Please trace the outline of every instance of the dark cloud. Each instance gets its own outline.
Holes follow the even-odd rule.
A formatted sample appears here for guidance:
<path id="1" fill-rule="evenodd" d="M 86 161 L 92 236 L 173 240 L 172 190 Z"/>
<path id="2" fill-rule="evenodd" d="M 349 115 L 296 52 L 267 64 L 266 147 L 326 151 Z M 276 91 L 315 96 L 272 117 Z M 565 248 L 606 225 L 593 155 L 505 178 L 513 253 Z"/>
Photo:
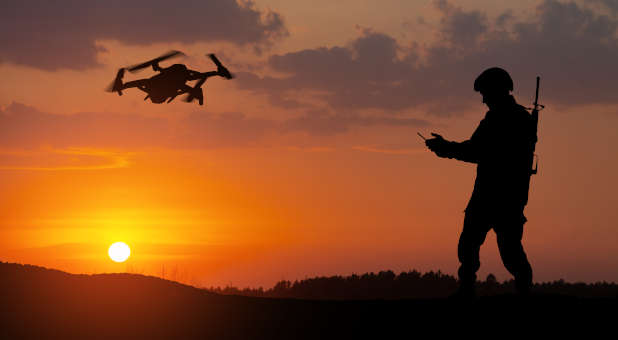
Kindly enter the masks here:
<path id="1" fill-rule="evenodd" d="M 404 92 L 400 82 L 412 77 L 413 69 L 410 59 L 415 56 L 409 55 L 407 60 L 399 60 L 397 56 L 398 46 L 393 38 L 384 34 L 367 31 L 362 37 L 356 40 L 348 47 L 320 48 L 272 56 L 268 64 L 276 71 L 293 74 L 285 78 L 276 78 L 268 76 L 261 78 L 249 73 L 240 73 L 238 85 L 242 88 L 278 96 L 287 96 L 288 91 L 298 91 L 308 96 L 307 90 L 323 91 L 315 99 L 328 102 L 336 109 L 359 108 L 387 108 L 395 110 L 408 106 L 403 102 L 414 101 L 414 88 L 408 88 Z"/>
<path id="2" fill-rule="evenodd" d="M 498 16 L 495 21 L 497 27 L 503 27 L 512 20 L 515 19 L 514 15 L 512 10 L 507 10 Z"/>
<path id="3" fill-rule="evenodd" d="M 319 110 L 310 110 L 300 117 L 287 120 L 283 125 L 284 130 L 293 131 L 301 131 L 316 135 L 329 135 L 346 132 L 353 127 L 362 127 L 381 126 L 402 127 L 411 126 L 420 127 L 424 127 L 430 125 L 427 121 L 419 119 L 409 118 L 399 118 L 376 116 L 363 116 L 354 113 L 344 114 L 340 113 L 334 114 Z"/>
<path id="4" fill-rule="evenodd" d="M 336 111 L 372 108 L 394 111 L 416 109 L 435 114 L 447 114 L 465 111 L 473 101 L 480 101 L 479 96 L 473 93 L 472 86 L 475 77 L 486 68 L 497 66 L 506 68 L 514 78 L 516 90 L 534 87 L 534 78 L 538 73 L 542 78 L 542 101 L 566 105 L 618 103 L 618 69 L 615 64 L 618 57 L 617 18 L 602 14 L 582 4 L 552 0 L 545 0 L 536 9 L 536 16 L 521 19 L 508 10 L 490 20 L 483 12 L 465 10 L 446 1 L 433 2 L 443 16 L 437 32 L 439 41 L 424 47 L 407 48 L 388 35 L 367 30 L 357 39 L 347 46 L 310 49 L 270 57 L 268 66 L 289 76 L 281 78 L 269 76 L 261 77 L 246 73 L 240 75 L 237 85 L 272 98 L 280 96 L 293 100 L 295 92 L 325 103 Z"/>
<path id="5" fill-rule="evenodd" d="M 442 38 L 447 40 L 457 45 L 466 46 L 476 43 L 479 38 L 488 30 L 488 22 L 485 14 L 477 10 L 473 11 L 465 11 L 448 3 L 446 0 L 435 1 L 435 5 L 443 14 L 440 25 Z M 502 14 L 497 20 L 502 23 L 505 19 Z"/>
<path id="6" fill-rule="evenodd" d="M 587 0 L 590 1 L 597 2 L 602 4 L 614 14 L 618 14 L 618 1 L 614 0 Z"/>
<path id="7" fill-rule="evenodd" d="M 66 115 L 45 113 L 24 104 L 13 103 L 0 111 L 0 149 L 29 149 L 42 147 L 63 148 L 81 147 L 130 149 L 158 147 L 192 149 L 257 146 L 270 134 L 283 134 L 293 132 L 302 132 L 314 135 L 330 135 L 345 132 L 354 127 L 373 126 L 427 126 L 427 122 L 416 119 L 372 117 L 353 114 L 347 115 L 338 115 L 315 112 L 302 117 L 279 121 L 248 117 L 241 113 L 228 113 L 216 114 L 204 112 L 195 112 L 183 115 L 175 115 L 168 118 L 116 113 L 81 113 Z M 83 155 L 79 165 L 84 165 L 88 155 Z M 97 155 L 95 157 L 109 159 L 110 155 Z M 95 162 L 93 166 L 101 166 Z"/>
<path id="8" fill-rule="evenodd" d="M 276 127 L 275 122 L 247 117 L 239 113 L 231 113 L 215 114 L 203 112 L 170 118 L 150 117 L 133 114 L 103 113 L 82 113 L 63 115 L 41 112 L 32 107 L 17 103 L 13 103 L 6 108 L 0 111 L 0 146 L 10 148 L 34 148 L 42 146 L 49 146 L 61 148 L 74 147 L 109 147 L 123 149 L 157 147 L 184 148 L 206 148 L 248 146 L 256 142 L 267 133 Z"/>
<path id="9" fill-rule="evenodd" d="M 96 1 L 69 0 L 59 1 L 37 0 L 30 1 L 6 0 L 0 3 L 0 61 L 30 66 L 46 70 L 67 69 L 86 69 L 97 65 L 95 53 L 102 48 L 95 44 L 95 40 L 110 39 L 133 45 L 145 45 L 155 43 L 186 43 L 224 41 L 242 45 L 251 44 L 257 47 L 267 45 L 277 38 L 288 34 L 279 12 L 257 10 L 251 1 L 238 2 L 234 0 L 189 0 L 179 1 L 145 0 L 123 1 L 118 0 Z"/>
<path id="10" fill-rule="evenodd" d="M 271 132 L 276 132 L 277 128 L 277 123 L 271 120 L 246 117 L 244 114 L 235 112 L 231 113 L 216 114 L 211 114 L 199 112 L 194 112 L 176 123 L 176 130 L 172 138 L 170 145 L 174 147 L 187 148 L 235 147 L 240 146 L 253 146 L 257 143 L 267 134 Z"/>

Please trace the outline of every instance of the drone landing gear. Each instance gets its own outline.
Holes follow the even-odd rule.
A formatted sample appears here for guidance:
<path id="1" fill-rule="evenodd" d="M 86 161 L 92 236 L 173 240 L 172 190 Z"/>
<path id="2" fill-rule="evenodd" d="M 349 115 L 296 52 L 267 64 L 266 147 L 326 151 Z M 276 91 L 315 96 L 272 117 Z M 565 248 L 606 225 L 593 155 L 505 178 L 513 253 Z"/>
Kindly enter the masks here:
<path id="1" fill-rule="evenodd" d="M 189 87 L 187 86 L 185 90 L 188 94 L 186 98 L 185 97 L 185 102 L 192 102 L 194 99 L 198 99 L 199 105 L 203 105 L 204 99 L 203 90 L 201 87 L 207 79 L 207 75 L 197 82 L 194 86 L 195 87 Z"/>
<path id="2" fill-rule="evenodd" d="M 190 91 L 186 101 L 189 102 L 193 101 L 194 99 L 198 99 L 199 105 L 203 105 L 204 99 L 203 93 L 203 89 L 200 87 L 195 87 Z"/>

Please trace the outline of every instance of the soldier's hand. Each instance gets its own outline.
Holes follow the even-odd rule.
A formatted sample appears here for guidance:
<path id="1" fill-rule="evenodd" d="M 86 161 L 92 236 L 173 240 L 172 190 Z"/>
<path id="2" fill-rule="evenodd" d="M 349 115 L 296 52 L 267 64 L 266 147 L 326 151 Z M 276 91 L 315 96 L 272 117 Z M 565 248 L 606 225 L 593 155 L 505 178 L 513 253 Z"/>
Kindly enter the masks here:
<path id="1" fill-rule="evenodd" d="M 431 150 L 435 152 L 435 149 L 438 149 L 442 147 L 445 141 L 443 137 L 440 135 L 435 133 L 431 133 L 431 135 L 435 138 L 427 139 L 425 142 L 426 146 Z"/>
<path id="2" fill-rule="evenodd" d="M 435 138 L 427 139 L 425 143 L 428 148 L 435 153 L 440 157 L 447 157 L 446 150 L 448 146 L 448 142 L 440 135 L 435 133 L 431 133 L 431 135 Z"/>
<path id="3" fill-rule="evenodd" d="M 431 135 L 434 136 L 435 139 L 439 139 L 444 140 L 444 138 L 440 135 L 432 132 Z"/>

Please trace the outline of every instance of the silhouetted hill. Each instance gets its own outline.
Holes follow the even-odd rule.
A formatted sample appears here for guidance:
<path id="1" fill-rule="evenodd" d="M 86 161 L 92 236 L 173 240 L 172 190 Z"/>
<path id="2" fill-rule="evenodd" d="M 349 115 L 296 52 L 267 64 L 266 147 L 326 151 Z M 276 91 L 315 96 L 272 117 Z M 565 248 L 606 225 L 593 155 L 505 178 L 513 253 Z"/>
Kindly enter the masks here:
<path id="1" fill-rule="evenodd" d="M 246 339 L 352 338 L 372 334 L 381 339 L 394 335 L 410 337 L 430 331 L 437 335 L 460 332 L 466 329 L 473 331 L 480 327 L 486 330 L 488 325 L 510 327 L 510 333 L 533 326 L 559 331 L 566 326 L 587 328 L 594 323 L 594 331 L 604 324 L 600 320 L 608 316 L 615 318 L 616 299 L 587 299 L 556 295 L 541 295 L 525 300 L 509 295 L 486 297 L 466 303 L 440 299 L 354 300 L 343 301 L 260 298 L 214 294 L 208 291 L 153 277 L 131 274 L 75 275 L 28 265 L 0 263 L 0 339 L 24 338 L 29 339 L 55 338 L 64 339 L 150 339 L 157 338 L 186 339 L 190 338 L 211 339 L 231 338 Z"/>

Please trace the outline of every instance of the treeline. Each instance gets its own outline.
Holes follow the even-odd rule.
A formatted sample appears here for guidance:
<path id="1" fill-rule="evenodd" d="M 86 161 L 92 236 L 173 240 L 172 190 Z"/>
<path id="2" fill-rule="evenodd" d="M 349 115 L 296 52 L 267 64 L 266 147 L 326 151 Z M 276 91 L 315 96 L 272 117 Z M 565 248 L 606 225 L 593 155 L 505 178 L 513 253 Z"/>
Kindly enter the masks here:
<path id="1" fill-rule="evenodd" d="M 407 272 L 403 272 L 397 275 L 391 270 L 377 273 L 368 273 L 361 275 L 318 277 L 293 282 L 285 280 L 280 281 L 273 287 L 269 289 L 258 288 L 216 287 L 212 287 L 207 290 L 220 294 L 259 297 L 286 298 L 339 300 L 346 299 L 394 299 L 417 298 L 437 298 L 446 297 L 454 292 L 458 288 L 457 279 L 453 276 L 431 271 L 423 274 L 415 270 Z M 582 283 L 568 283 L 563 280 L 534 284 L 533 292 L 540 294 L 556 294 L 587 298 L 602 297 L 618 297 L 618 284 L 603 282 L 590 284 Z M 497 295 L 515 293 L 514 280 L 499 283 L 493 274 L 489 274 L 485 281 L 477 281 L 477 294 L 481 296 Z"/>

